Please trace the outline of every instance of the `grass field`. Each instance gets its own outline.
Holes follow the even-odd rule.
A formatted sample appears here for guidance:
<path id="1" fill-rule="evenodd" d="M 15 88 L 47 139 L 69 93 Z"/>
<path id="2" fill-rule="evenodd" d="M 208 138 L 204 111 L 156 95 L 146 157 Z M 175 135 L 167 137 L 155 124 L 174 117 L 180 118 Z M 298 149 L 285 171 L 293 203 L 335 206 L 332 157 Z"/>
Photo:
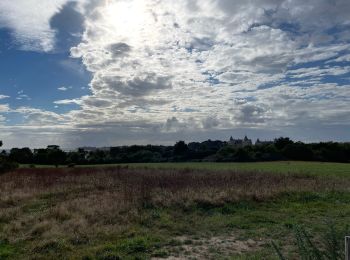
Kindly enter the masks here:
<path id="1" fill-rule="evenodd" d="M 79 167 L 108 167 L 127 166 L 135 168 L 167 169 L 190 169 L 199 170 L 222 171 L 254 171 L 276 173 L 297 173 L 334 176 L 345 177 L 350 176 L 350 164 L 342 163 L 316 162 L 308 162 L 286 161 L 279 161 L 277 162 L 272 162 L 226 163 L 197 162 L 183 163 L 149 163 L 127 164 L 92 165 L 88 166 L 76 166 Z M 55 166 L 43 165 L 36 165 L 37 168 L 52 168 Z M 28 168 L 30 165 L 21 165 L 21 168 Z M 64 165 L 59 167 L 65 167 Z"/>
<path id="2" fill-rule="evenodd" d="M 143 164 L 113 167 L 69 168 L 43 168 L 31 169 L 25 168 L 0 176 L 0 259 L 157 259 L 161 258 L 178 259 L 278 259 L 275 251 L 271 246 L 272 241 L 276 242 L 287 259 L 298 259 L 298 248 L 294 235 L 295 226 L 305 227 L 318 242 L 328 231 L 330 226 L 338 230 L 345 230 L 350 220 L 350 185 L 349 166 L 345 164 L 279 162 L 274 163 L 240 164 Z M 339 233 L 334 239 L 342 245 L 344 233 Z"/>
<path id="3" fill-rule="evenodd" d="M 281 162 L 266 162 L 244 163 L 204 163 L 174 163 L 132 164 L 128 165 L 132 167 L 146 168 L 177 169 L 185 169 L 210 170 L 216 171 L 220 170 L 249 171 L 259 171 L 263 172 L 284 173 L 304 173 L 320 175 L 339 176 L 343 177 L 346 176 L 350 176 L 350 164 L 340 163 L 314 162 L 303 162 L 283 161 Z"/>

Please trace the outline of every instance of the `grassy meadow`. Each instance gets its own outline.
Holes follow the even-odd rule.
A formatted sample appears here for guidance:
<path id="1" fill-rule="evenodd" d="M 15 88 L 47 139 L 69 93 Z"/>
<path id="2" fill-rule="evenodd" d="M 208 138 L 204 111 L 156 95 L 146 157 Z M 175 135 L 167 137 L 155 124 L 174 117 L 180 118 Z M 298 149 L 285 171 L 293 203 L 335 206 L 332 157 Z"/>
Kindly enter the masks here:
<path id="1" fill-rule="evenodd" d="M 344 163 L 320 162 L 285 161 L 277 161 L 273 162 L 258 162 L 236 163 L 226 163 L 204 162 L 191 162 L 169 163 L 144 163 L 122 164 L 89 165 L 89 166 L 80 165 L 75 166 L 84 168 L 89 167 L 99 168 L 102 167 L 121 167 L 127 166 L 133 168 L 167 169 L 189 169 L 198 170 L 221 171 L 249 171 L 266 172 L 283 174 L 294 173 L 298 173 L 320 175 L 326 175 L 334 177 L 346 177 L 350 175 L 350 164 Z M 42 165 L 35 165 L 36 168 L 53 168 L 56 166 Z M 30 168 L 30 165 L 24 165 L 19 166 L 22 168 Z M 63 168 L 67 166 L 59 166 Z"/>
<path id="2" fill-rule="evenodd" d="M 0 259 L 272 259 L 279 259 L 271 243 L 275 243 L 287 259 L 298 259 L 300 249 L 295 238 L 295 227 L 300 227 L 312 236 L 311 240 L 322 250 L 327 248 L 328 244 L 320 243 L 331 227 L 337 230 L 345 230 L 350 222 L 350 165 L 346 164 L 291 162 L 232 164 L 189 163 L 171 164 L 145 164 L 102 167 L 50 168 L 23 168 L 0 176 Z M 344 234 L 340 232 L 333 239 L 342 244 Z"/>
<path id="3" fill-rule="evenodd" d="M 199 170 L 222 171 L 251 171 L 288 174 L 289 173 L 298 173 L 319 175 L 323 175 L 345 177 L 350 175 L 350 164 L 342 163 L 316 162 L 281 161 L 276 162 L 258 162 L 236 163 L 214 163 L 210 162 L 186 163 L 151 163 L 131 164 L 127 165 L 130 167 L 164 169 L 192 169 Z"/>

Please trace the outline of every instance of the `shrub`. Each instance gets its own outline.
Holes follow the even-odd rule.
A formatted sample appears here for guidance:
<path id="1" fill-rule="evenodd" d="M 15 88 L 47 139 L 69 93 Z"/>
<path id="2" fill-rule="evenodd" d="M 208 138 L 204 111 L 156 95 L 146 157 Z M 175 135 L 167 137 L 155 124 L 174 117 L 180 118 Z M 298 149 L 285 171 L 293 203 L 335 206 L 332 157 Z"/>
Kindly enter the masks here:
<path id="1" fill-rule="evenodd" d="M 18 169 L 18 164 L 14 162 L 10 161 L 6 158 L 0 158 L 0 174 L 2 174 L 16 169 L 17 167 Z"/>

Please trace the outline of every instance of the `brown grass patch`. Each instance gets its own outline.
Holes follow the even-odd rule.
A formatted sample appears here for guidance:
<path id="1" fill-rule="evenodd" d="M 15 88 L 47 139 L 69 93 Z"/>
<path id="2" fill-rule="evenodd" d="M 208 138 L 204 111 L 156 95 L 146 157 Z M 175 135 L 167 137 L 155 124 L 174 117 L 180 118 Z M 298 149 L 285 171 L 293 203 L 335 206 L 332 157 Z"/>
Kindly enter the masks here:
<path id="1" fill-rule="evenodd" d="M 29 241 L 39 238 L 50 242 L 34 247 L 33 252 L 45 252 L 51 248 L 61 248 L 61 244 L 57 240 L 62 238 L 67 239 L 73 244 L 90 243 L 90 241 L 102 235 L 106 236 L 125 232 L 131 224 L 137 222 L 141 211 L 146 207 L 171 207 L 184 208 L 196 205 L 219 206 L 229 202 L 237 202 L 243 200 L 253 200 L 259 202 L 272 199 L 285 192 L 303 192 L 345 191 L 350 188 L 350 179 L 330 178 L 296 174 L 273 174 L 257 172 L 215 172 L 199 170 L 136 169 L 117 167 L 115 168 L 32 169 L 19 169 L 14 172 L 0 176 L 0 238 L 7 238 L 10 242 L 23 241 Z"/>

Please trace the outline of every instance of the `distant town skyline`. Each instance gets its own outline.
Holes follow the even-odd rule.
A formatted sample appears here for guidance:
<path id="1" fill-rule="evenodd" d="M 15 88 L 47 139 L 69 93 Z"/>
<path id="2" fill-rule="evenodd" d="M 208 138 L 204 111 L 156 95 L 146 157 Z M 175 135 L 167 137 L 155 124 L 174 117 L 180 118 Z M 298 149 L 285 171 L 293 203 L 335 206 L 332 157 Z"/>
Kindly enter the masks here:
<path id="1" fill-rule="evenodd" d="M 130 144 L 124 144 L 105 146 L 91 146 L 69 147 L 62 147 L 59 145 L 54 144 L 50 144 L 39 147 L 27 147 L 23 146 L 13 147 L 8 147 L 0 150 L 8 152 L 13 148 L 29 148 L 33 151 L 43 149 L 61 149 L 66 152 L 71 151 L 76 151 L 80 149 L 87 151 L 95 151 L 99 150 L 104 151 L 108 151 L 112 148 L 117 147 L 143 146 L 172 146 L 178 142 L 183 142 L 189 145 L 193 144 L 197 144 L 209 142 L 220 142 L 225 143 L 230 146 L 237 148 L 243 148 L 249 146 L 258 146 L 274 144 L 278 139 L 283 139 L 290 140 L 291 142 L 308 144 L 317 143 L 332 144 L 330 143 L 346 144 L 350 144 L 350 141 L 342 142 L 327 141 L 323 142 L 302 142 L 304 141 L 290 139 L 289 137 L 277 137 L 270 139 L 263 139 L 259 138 L 255 139 L 252 139 L 245 135 L 244 138 L 230 136 L 230 138 L 225 140 L 220 139 L 216 138 L 212 139 L 198 140 L 196 141 L 192 140 L 183 141 L 185 140 L 179 140 L 172 142 L 160 144 L 161 143 Z"/>
<path id="2" fill-rule="evenodd" d="M 229 136 L 243 137 L 247 135 L 253 139 L 269 140 L 282 136 L 305 142 L 334 141 L 350 141 L 350 35 L 350 0 L 279 1 L 275 0 L 243 1 L 219 0 L 106 0 L 1 0 L 0 5 L 0 138 L 4 143 L 3 148 L 20 147 L 40 148 L 54 143 L 66 149 L 87 146 L 100 147 L 139 144 L 172 144 L 177 141 L 227 140 Z"/>

